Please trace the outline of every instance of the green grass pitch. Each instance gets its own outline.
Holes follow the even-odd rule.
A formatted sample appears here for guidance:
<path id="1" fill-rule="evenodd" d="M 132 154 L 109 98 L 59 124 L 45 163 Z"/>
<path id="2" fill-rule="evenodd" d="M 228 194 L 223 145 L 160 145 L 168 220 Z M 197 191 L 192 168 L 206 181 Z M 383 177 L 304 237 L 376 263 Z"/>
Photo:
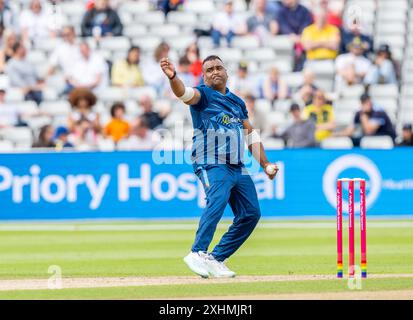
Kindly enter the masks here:
<path id="1" fill-rule="evenodd" d="M 74 298 L 91 299 L 172 298 L 280 294 L 345 292 L 349 291 L 346 280 L 283 281 L 279 282 L 264 281 L 251 283 L 245 282 L 217 283 L 187 284 L 155 285 L 128 287 L 65 289 L 55 290 L 6 290 L 1 287 L 5 280 L 34 279 L 48 279 L 48 267 L 55 264 L 61 268 L 63 278 L 102 277 L 152 277 L 193 276 L 181 259 L 189 252 L 197 221 L 121 221 L 117 222 L 82 222 L 22 224 L 0 223 L 0 295 L 0 299 L 70 299 Z M 227 262 L 228 266 L 242 276 L 287 275 L 336 275 L 336 251 L 335 224 L 334 220 L 322 221 L 293 221 L 263 220 L 253 234 L 240 250 Z M 368 273 L 374 275 L 411 274 L 410 278 L 368 279 L 364 281 L 362 290 L 374 291 L 399 290 L 413 290 L 413 221 L 371 220 L 367 226 Z M 212 245 L 216 243 L 227 228 L 229 221 L 224 221 L 218 229 Z M 356 233 L 356 262 L 359 263 L 359 241 Z M 347 251 L 347 242 L 344 238 L 344 251 Z M 348 260 L 345 255 L 345 268 Z"/>

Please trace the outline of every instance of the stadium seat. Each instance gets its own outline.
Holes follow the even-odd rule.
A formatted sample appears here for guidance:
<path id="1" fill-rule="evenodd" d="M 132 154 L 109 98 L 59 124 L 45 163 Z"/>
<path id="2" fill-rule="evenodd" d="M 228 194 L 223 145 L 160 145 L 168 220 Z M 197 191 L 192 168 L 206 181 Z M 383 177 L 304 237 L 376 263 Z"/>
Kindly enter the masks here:
<path id="1" fill-rule="evenodd" d="M 40 105 L 39 107 L 41 112 L 52 116 L 68 116 L 71 111 L 71 106 L 69 102 L 64 100 L 57 100 L 55 101 L 43 101 Z"/>
<path id="2" fill-rule="evenodd" d="M 353 98 L 355 99 L 339 99 L 335 101 L 334 101 L 333 105 L 335 110 L 338 111 L 350 111 L 354 112 L 360 109 L 360 102 L 358 98 L 357 99 Z"/>
<path id="3" fill-rule="evenodd" d="M 268 37 L 265 41 L 265 46 L 276 50 L 277 51 L 292 51 L 294 46 L 294 43 L 289 35 L 278 35 L 276 36 Z"/>
<path id="4" fill-rule="evenodd" d="M 341 91 L 341 96 L 345 99 L 357 99 L 363 94 L 365 90 L 363 85 L 354 85 L 350 86 L 347 86 L 343 89 Z"/>
<path id="5" fill-rule="evenodd" d="M 27 57 L 27 61 L 30 63 L 34 65 L 43 64 L 47 63 L 47 59 L 46 55 L 43 51 L 29 50 L 28 49 Z"/>
<path id="6" fill-rule="evenodd" d="M 168 23 L 173 24 L 177 24 L 183 26 L 190 26 L 192 27 L 197 24 L 197 19 L 196 15 L 192 12 L 187 12 L 173 11 L 168 14 L 167 19 Z"/>
<path id="7" fill-rule="evenodd" d="M 355 114 L 354 111 L 346 110 L 337 110 L 335 113 L 335 117 L 337 125 L 340 127 L 345 127 L 353 123 L 354 118 Z"/>
<path id="8" fill-rule="evenodd" d="M 100 49 L 103 50 L 112 50 L 110 51 L 121 50 L 126 51 L 128 50 L 130 46 L 130 42 L 129 38 L 125 37 L 106 37 L 101 39 L 100 44 Z"/>
<path id="9" fill-rule="evenodd" d="M 291 105 L 294 102 L 290 99 L 285 99 L 283 100 L 278 100 L 274 101 L 273 106 L 273 108 L 276 112 L 277 111 L 284 113 L 285 115 L 289 113 Z"/>
<path id="10" fill-rule="evenodd" d="M 133 15 L 127 12 L 122 12 L 118 13 L 120 19 L 124 27 L 136 25 L 134 21 Z M 123 35 L 125 35 L 124 33 L 123 31 Z"/>
<path id="11" fill-rule="evenodd" d="M 143 25 L 137 24 L 132 24 L 134 25 L 125 26 L 123 30 L 123 35 L 129 38 L 142 37 L 146 36 L 148 32 L 147 28 Z"/>
<path id="12" fill-rule="evenodd" d="M 386 85 L 380 84 L 382 85 L 372 85 L 369 90 L 370 90 L 370 95 L 371 95 L 373 99 L 376 98 L 397 98 L 399 93 L 399 90 L 397 85 L 388 84 Z"/>
<path id="13" fill-rule="evenodd" d="M 193 0 L 191 1 L 186 1 L 184 5 L 184 10 L 189 12 L 200 13 L 204 13 L 206 12 L 211 13 L 215 11 L 215 7 L 213 2 L 208 0 Z"/>
<path id="14" fill-rule="evenodd" d="M 152 51 L 161 43 L 162 39 L 160 37 L 146 36 L 144 36 L 142 37 L 133 38 L 132 40 L 132 44 L 138 46 L 144 51 Z"/>
<path id="15" fill-rule="evenodd" d="M 237 63 L 243 59 L 242 51 L 240 49 L 236 48 L 222 48 L 218 49 L 212 50 L 207 50 L 203 51 L 205 57 L 206 56 L 213 54 L 217 55 L 226 63 L 236 62 Z"/>
<path id="16" fill-rule="evenodd" d="M 43 91 L 43 100 L 47 101 L 56 100 L 58 99 L 58 90 L 52 87 L 46 87 Z"/>
<path id="17" fill-rule="evenodd" d="M 255 102 L 255 109 L 260 113 L 265 114 L 270 113 L 272 108 L 271 103 L 269 100 L 265 99 L 257 99 Z"/>
<path id="18" fill-rule="evenodd" d="M 16 102 L 20 102 L 24 101 L 24 95 L 22 91 L 18 88 L 8 88 L 6 94 L 5 101 L 11 103 Z"/>
<path id="19" fill-rule="evenodd" d="M 385 23 L 377 24 L 375 34 L 376 32 L 376 36 L 381 34 L 386 35 L 390 34 L 403 35 L 406 33 L 406 27 L 405 23 L 401 22 L 400 23 L 394 22 L 390 22 L 392 23 Z"/>
<path id="20" fill-rule="evenodd" d="M 140 15 L 134 18 L 137 22 L 138 20 L 140 24 L 147 25 L 147 26 L 160 25 L 164 24 L 165 20 L 164 15 L 162 12 L 158 11 L 150 11 L 152 12 L 147 12 L 144 14 Z"/>
<path id="21" fill-rule="evenodd" d="M 398 108 L 397 98 L 377 98 L 375 99 L 373 99 L 373 103 L 378 107 L 383 109 L 388 113 L 393 113 L 397 112 Z"/>
<path id="22" fill-rule="evenodd" d="M 3 140 L 5 141 L 0 141 L 0 153 L 5 153 L 12 152 L 14 151 L 14 147 L 12 142 L 8 140 Z"/>
<path id="23" fill-rule="evenodd" d="M 254 49 L 259 47 L 259 41 L 257 37 L 255 36 L 236 36 L 235 38 L 234 36 L 233 42 L 232 44 L 234 48 L 247 49 Z"/>
<path id="24" fill-rule="evenodd" d="M 36 115 L 39 113 L 39 109 L 37 105 L 34 101 L 20 101 L 22 102 L 17 102 L 13 103 L 13 106 L 15 106 L 19 113 L 24 115 L 31 116 Z"/>
<path id="25" fill-rule="evenodd" d="M 276 126 L 284 125 L 286 122 L 286 117 L 284 112 L 278 111 L 270 111 L 266 116 L 268 123 L 271 126 Z"/>
<path id="26" fill-rule="evenodd" d="M 285 144 L 284 140 L 276 138 L 266 138 L 263 142 L 264 147 L 269 150 L 285 149 Z"/>
<path id="27" fill-rule="evenodd" d="M 38 132 L 42 126 L 53 124 L 52 123 L 52 118 L 47 116 L 39 116 L 37 117 L 33 117 L 26 119 L 25 120 L 25 121 L 30 128 L 35 132 Z"/>
<path id="28" fill-rule="evenodd" d="M 106 151 L 106 152 L 110 151 L 114 151 L 115 149 L 115 144 L 113 140 L 111 139 L 105 139 L 101 138 L 103 139 L 98 139 L 98 147 L 99 151 Z"/>
<path id="29" fill-rule="evenodd" d="M 285 81 L 288 87 L 293 89 L 297 88 L 303 84 L 303 77 L 302 72 L 292 72 L 290 73 L 285 73 L 282 75 L 282 79 Z"/>
<path id="30" fill-rule="evenodd" d="M 333 76 L 335 73 L 335 69 L 334 62 L 329 60 L 325 60 L 323 61 L 309 61 L 305 64 L 305 68 L 308 68 L 313 71 L 316 75 L 329 75 Z"/>
<path id="31" fill-rule="evenodd" d="M 138 1 L 123 1 L 118 10 L 120 14 L 125 13 L 129 13 L 135 15 L 141 15 L 150 11 L 150 5 L 148 1 L 146 0 L 142 0 Z"/>
<path id="32" fill-rule="evenodd" d="M 292 72 L 293 67 L 291 61 L 287 60 L 276 59 L 275 61 L 264 61 L 259 63 L 259 69 L 265 71 L 263 72 L 267 72 L 270 68 L 275 67 L 283 74 Z"/>
<path id="33" fill-rule="evenodd" d="M 99 90 L 98 95 L 99 99 L 103 102 L 107 102 L 122 101 L 126 98 L 128 97 L 128 89 L 120 87 L 109 87 L 102 90 Z"/>
<path id="34" fill-rule="evenodd" d="M 46 78 L 46 86 L 50 88 L 54 89 L 58 92 L 62 92 L 64 89 L 66 85 L 66 82 L 63 74 L 61 73 L 56 73 Z"/>
<path id="35" fill-rule="evenodd" d="M 157 95 L 156 90 L 152 87 L 148 87 L 150 86 L 146 87 L 143 87 L 130 89 L 128 92 L 128 98 L 133 99 L 139 100 L 143 95 L 149 95 L 152 99 L 156 99 Z"/>
<path id="36" fill-rule="evenodd" d="M 67 16 L 83 16 L 86 11 L 85 4 L 80 1 L 66 1 L 64 2 L 59 2 L 59 4 L 58 5 L 62 13 L 63 14 Z"/>
<path id="37" fill-rule="evenodd" d="M 29 147 L 32 145 L 33 141 L 33 137 L 30 128 L 26 127 L 13 127 L 9 128 L 5 128 L 0 130 L 0 138 L 1 136 L 4 140 L 8 140 L 11 142 L 16 146 L 23 147 Z"/>
<path id="38" fill-rule="evenodd" d="M 248 60 L 253 60 L 262 62 L 263 61 L 272 61 L 276 59 L 276 56 L 275 51 L 269 48 L 257 48 L 259 49 L 246 50 L 245 54 L 245 58 Z"/>
<path id="39" fill-rule="evenodd" d="M 413 125 L 413 110 L 409 109 L 407 109 L 402 110 L 399 119 L 404 123 L 412 123 Z"/>
<path id="40" fill-rule="evenodd" d="M 393 140 L 388 136 L 366 136 L 361 139 L 360 143 L 360 147 L 364 149 L 392 149 L 394 146 Z"/>
<path id="41" fill-rule="evenodd" d="M 168 39 L 170 45 L 172 49 L 176 50 L 180 52 L 183 52 L 187 47 L 196 42 L 196 38 L 194 36 L 190 35 L 188 36 L 182 36 L 172 37 Z"/>
<path id="42" fill-rule="evenodd" d="M 162 38 L 168 40 L 169 37 L 176 37 L 180 35 L 180 29 L 178 25 L 174 24 L 164 24 L 166 25 L 161 25 L 151 26 L 150 29 L 151 34 Z"/>
<path id="43" fill-rule="evenodd" d="M 347 137 L 333 137 L 325 139 L 320 143 L 321 148 L 326 149 L 352 149 L 353 147 L 353 143 L 351 139 Z"/>

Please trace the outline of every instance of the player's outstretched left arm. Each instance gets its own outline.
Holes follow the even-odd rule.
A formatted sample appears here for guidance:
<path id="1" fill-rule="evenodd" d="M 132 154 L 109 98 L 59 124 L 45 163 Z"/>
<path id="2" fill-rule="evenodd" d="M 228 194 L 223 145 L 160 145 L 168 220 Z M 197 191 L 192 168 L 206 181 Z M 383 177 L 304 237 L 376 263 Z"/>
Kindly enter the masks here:
<path id="1" fill-rule="evenodd" d="M 244 132 L 246 136 L 246 140 L 250 151 L 254 157 L 260 164 L 264 171 L 272 181 L 274 179 L 279 169 L 277 165 L 269 162 L 265 153 L 263 145 L 260 139 L 259 135 L 252 126 L 248 119 L 243 121 Z"/>

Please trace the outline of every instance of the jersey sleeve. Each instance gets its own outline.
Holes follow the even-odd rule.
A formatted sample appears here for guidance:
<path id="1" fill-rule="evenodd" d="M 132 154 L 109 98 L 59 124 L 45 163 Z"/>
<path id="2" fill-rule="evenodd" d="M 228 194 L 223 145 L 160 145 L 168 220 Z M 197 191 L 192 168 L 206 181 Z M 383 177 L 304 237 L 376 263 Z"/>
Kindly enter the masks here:
<path id="1" fill-rule="evenodd" d="M 248 111 L 244 102 L 244 101 L 241 100 L 241 120 L 245 120 L 248 119 Z"/>
<path id="2" fill-rule="evenodd" d="M 191 105 L 191 107 L 193 107 L 199 110 L 205 109 L 208 103 L 207 95 L 206 91 L 205 86 L 201 85 L 194 88 L 195 89 L 197 89 L 200 93 L 201 98 L 197 104 Z"/>

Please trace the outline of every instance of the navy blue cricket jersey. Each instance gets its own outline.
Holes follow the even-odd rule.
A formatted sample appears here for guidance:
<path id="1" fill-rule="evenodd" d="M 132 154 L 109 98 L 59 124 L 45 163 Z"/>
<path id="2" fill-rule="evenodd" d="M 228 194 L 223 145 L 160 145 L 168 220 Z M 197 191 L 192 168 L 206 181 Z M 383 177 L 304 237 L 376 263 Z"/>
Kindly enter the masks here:
<path id="1" fill-rule="evenodd" d="M 227 88 L 225 95 L 206 85 L 201 85 L 195 88 L 198 89 L 201 95 L 200 101 L 195 105 L 190 106 L 191 113 L 194 131 L 192 153 L 192 160 L 194 165 L 213 164 L 226 163 L 224 164 L 242 165 L 243 156 L 245 148 L 243 129 L 243 120 L 248 119 L 248 113 L 244 102 Z"/>

